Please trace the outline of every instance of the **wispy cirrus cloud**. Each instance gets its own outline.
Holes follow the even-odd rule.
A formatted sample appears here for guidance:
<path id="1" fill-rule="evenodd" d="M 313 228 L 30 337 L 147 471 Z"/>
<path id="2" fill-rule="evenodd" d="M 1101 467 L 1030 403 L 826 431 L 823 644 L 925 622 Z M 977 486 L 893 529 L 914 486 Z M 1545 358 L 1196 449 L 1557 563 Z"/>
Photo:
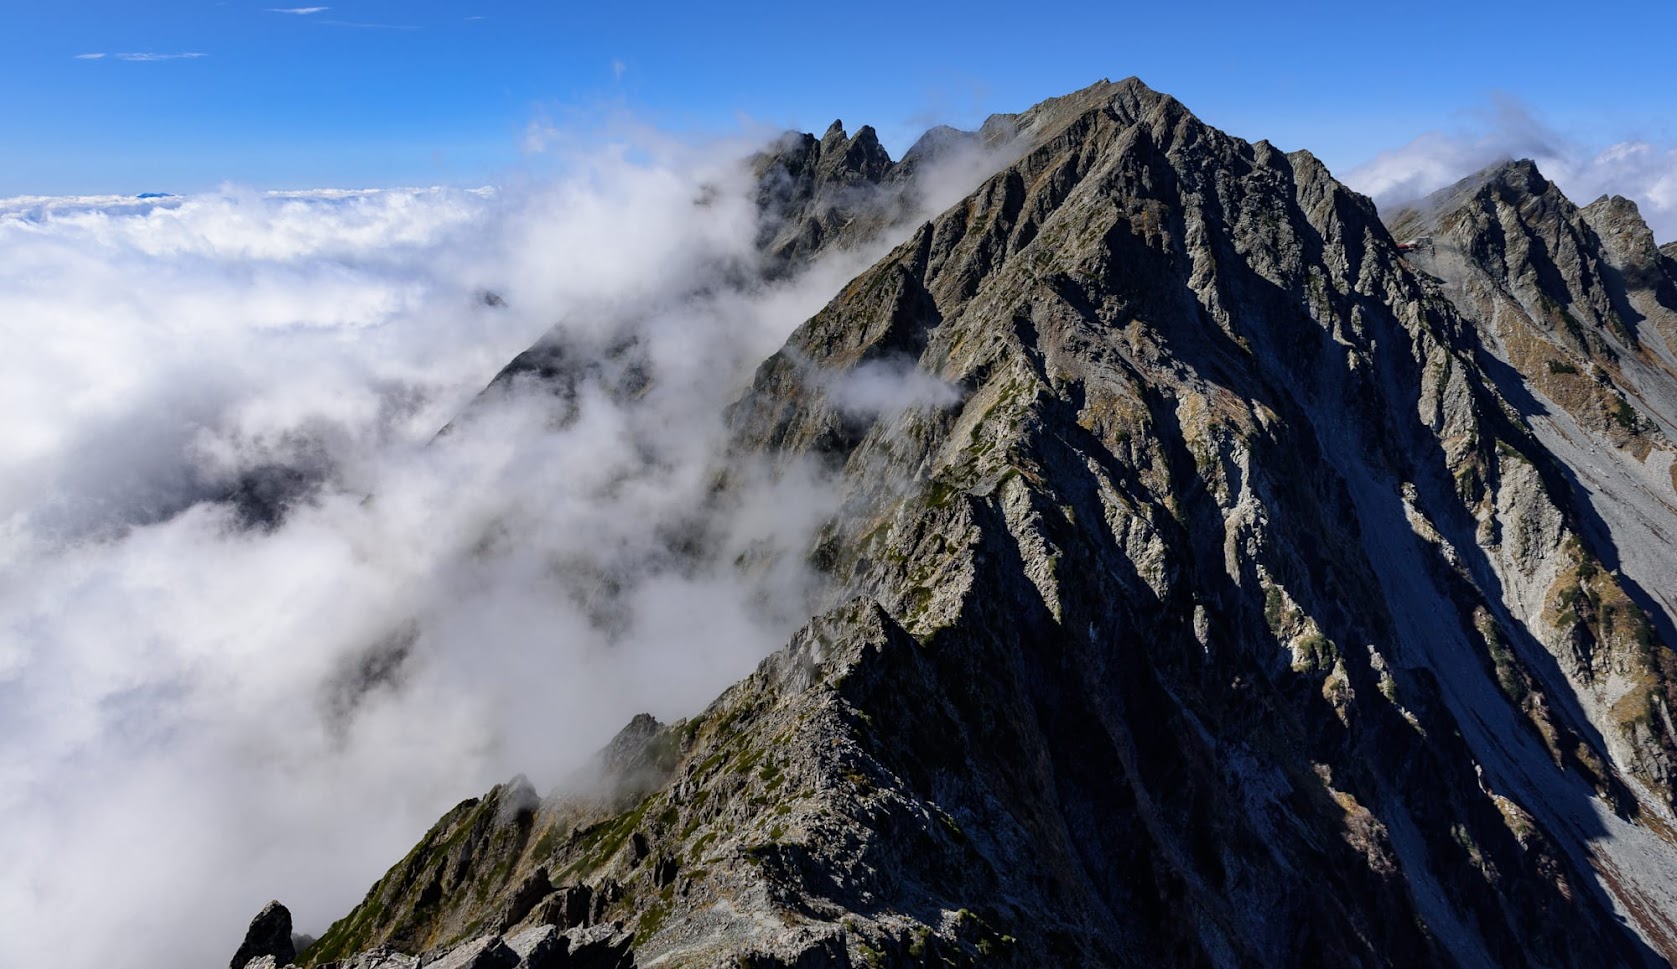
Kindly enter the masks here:
<path id="1" fill-rule="evenodd" d="M 332 8 L 328 6 L 310 6 L 308 7 L 282 8 L 267 8 L 266 12 L 296 15 L 310 15 L 326 11 Z"/>
<path id="2" fill-rule="evenodd" d="M 323 25 L 354 28 L 379 29 L 409 31 L 415 31 L 421 28 L 416 25 L 407 25 L 333 20 L 319 20 L 315 22 Z"/>
<path id="3" fill-rule="evenodd" d="M 107 55 L 102 52 L 88 52 L 74 55 L 74 59 L 91 60 L 104 59 Z"/>
<path id="4" fill-rule="evenodd" d="M 154 62 L 185 59 L 196 59 L 208 56 L 205 52 L 173 52 L 169 53 L 153 52 L 127 52 L 114 54 L 115 59 L 132 62 Z"/>

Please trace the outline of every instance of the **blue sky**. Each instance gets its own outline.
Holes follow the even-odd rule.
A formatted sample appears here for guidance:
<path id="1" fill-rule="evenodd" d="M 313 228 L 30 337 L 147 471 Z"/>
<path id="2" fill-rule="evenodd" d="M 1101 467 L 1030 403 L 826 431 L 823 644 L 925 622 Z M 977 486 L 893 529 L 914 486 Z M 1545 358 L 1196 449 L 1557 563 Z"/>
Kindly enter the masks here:
<path id="1" fill-rule="evenodd" d="M 730 129 L 742 119 L 820 131 L 833 117 L 875 125 L 895 152 L 930 122 L 972 125 L 990 111 L 1013 110 L 1105 77 L 1140 76 L 1235 135 L 1311 149 L 1342 171 L 1432 128 L 1472 128 L 1499 95 L 1526 104 L 1551 127 L 1592 145 L 1636 137 L 1666 146 L 1677 140 L 1677 87 L 1668 71 L 1677 7 L 1668 1 L 1459 5 L 1426 0 L 1372 4 L 1305 3 L 1097 4 L 790 3 L 593 5 L 513 0 L 301 0 L 325 9 L 293 14 L 300 0 L 63 0 L 50 4 L 18 2 L 0 37 L 0 195 L 201 190 L 228 180 L 263 188 L 493 182 L 524 165 L 521 134 L 534 117 L 578 125 L 617 109 L 678 131 Z M 203 55 L 166 59 L 120 59 L 124 54 Z"/>

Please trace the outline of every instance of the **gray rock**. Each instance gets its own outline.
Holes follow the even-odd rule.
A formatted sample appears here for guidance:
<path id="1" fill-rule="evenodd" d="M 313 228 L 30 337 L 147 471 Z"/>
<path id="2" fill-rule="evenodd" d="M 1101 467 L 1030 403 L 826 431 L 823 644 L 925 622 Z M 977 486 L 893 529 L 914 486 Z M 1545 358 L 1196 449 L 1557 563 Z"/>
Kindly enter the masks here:
<path id="1" fill-rule="evenodd" d="M 520 956 L 499 936 L 492 935 L 478 938 L 455 947 L 434 960 L 421 963 L 422 969 L 513 969 L 520 961 Z"/>
<path id="2" fill-rule="evenodd" d="M 631 945 L 633 936 L 616 926 L 599 926 L 562 931 L 552 926 L 539 926 L 519 933 L 507 939 L 507 944 L 519 957 L 519 969 L 630 969 L 635 963 Z"/>
<path id="3" fill-rule="evenodd" d="M 418 969 L 421 959 L 384 946 L 376 946 L 341 964 L 341 969 Z"/>
<path id="4" fill-rule="evenodd" d="M 568 931 L 564 936 L 568 943 L 568 956 L 564 961 L 548 963 L 552 967 L 565 966 L 575 969 L 631 969 L 637 963 L 631 946 L 635 936 L 616 925 L 597 925 Z M 532 963 L 530 969 L 548 969 L 548 967 Z"/>
<path id="5" fill-rule="evenodd" d="M 564 969 L 571 965 L 569 937 L 552 926 L 544 926 L 522 935 L 518 942 L 520 957 L 519 969 Z"/>
<path id="6" fill-rule="evenodd" d="M 522 963 L 529 963 L 531 953 L 539 948 L 549 947 L 562 938 L 561 930 L 552 925 L 538 925 L 506 936 L 504 940 L 509 948 L 516 954 Z M 568 944 L 560 940 L 559 945 L 568 950 Z"/>
<path id="7" fill-rule="evenodd" d="M 526 877 L 512 893 L 496 922 L 497 930 L 503 932 L 524 920 L 546 898 L 555 892 L 545 867 L 539 867 Z"/>
<path id="8" fill-rule="evenodd" d="M 290 911 L 276 899 L 267 904 L 251 922 L 244 939 L 231 961 L 230 969 L 242 969 L 253 960 L 265 956 L 271 956 L 281 967 L 294 961 L 296 953 L 292 939 L 292 921 Z"/>

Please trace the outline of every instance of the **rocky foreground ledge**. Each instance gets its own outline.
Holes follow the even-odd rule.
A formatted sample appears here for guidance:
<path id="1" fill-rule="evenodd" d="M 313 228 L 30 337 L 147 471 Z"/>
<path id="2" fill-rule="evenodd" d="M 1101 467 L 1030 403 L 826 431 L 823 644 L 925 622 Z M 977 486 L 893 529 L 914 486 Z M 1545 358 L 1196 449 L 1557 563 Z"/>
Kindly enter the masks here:
<path id="1" fill-rule="evenodd" d="M 321 969 L 527 969 L 631 969 L 636 965 L 631 947 L 634 936 L 617 922 L 561 928 L 558 924 L 536 924 L 508 934 L 488 933 L 422 959 L 381 946 L 361 953 L 346 961 L 323 963 Z M 271 902 L 253 919 L 245 938 L 230 964 L 230 969 L 279 969 L 293 965 L 299 947 L 292 933 L 290 911 L 278 901 Z M 560 905 L 547 909 L 554 921 L 564 921 L 568 906 Z M 542 911 L 531 913 L 539 920 Z"/>

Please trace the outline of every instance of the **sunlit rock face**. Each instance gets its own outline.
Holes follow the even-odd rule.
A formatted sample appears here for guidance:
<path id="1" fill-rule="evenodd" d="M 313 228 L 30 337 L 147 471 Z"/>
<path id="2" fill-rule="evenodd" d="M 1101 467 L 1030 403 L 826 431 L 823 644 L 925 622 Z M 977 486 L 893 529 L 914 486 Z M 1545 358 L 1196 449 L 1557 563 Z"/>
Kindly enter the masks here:
<path id="1" fill-rule="evenodd" d="M 1132 79 L 1101 84 L 991 122 L 974 138 L 1010 144 L 1010 161 L 845 286 L 764 363 L 729 413 L 730 453 L 785 467 L 816 461 L 837 476 L 841 507 L 808 554 L 832 590 L 803 630 L 699 715 L 670 725 L 638 717 L 585 773 L 545 798 L 516 780 L 454 809 L 299 960 L 303 965 L 386 966 L 443 954 L 460 965 L 1642 966 L 1677 957 L 1677 846 L 1673 845 L 1672 541 L 1677 531 L 1675 265 L 1622 199 L 1574 207 L 1528 163 L 1495 168 L 1384 223 L 1310 155 L 1232 139 Z M 786 142 L 758 163 L 766 198 L 803 213 L 769 222 L 759 244 L 790 260 L 857 221 L 795 207 L 834 191 L 882 190 L 897 169 L 868 132 L 835 128 Z M 732 493 L 724 454 L 716 500 Z"/>

